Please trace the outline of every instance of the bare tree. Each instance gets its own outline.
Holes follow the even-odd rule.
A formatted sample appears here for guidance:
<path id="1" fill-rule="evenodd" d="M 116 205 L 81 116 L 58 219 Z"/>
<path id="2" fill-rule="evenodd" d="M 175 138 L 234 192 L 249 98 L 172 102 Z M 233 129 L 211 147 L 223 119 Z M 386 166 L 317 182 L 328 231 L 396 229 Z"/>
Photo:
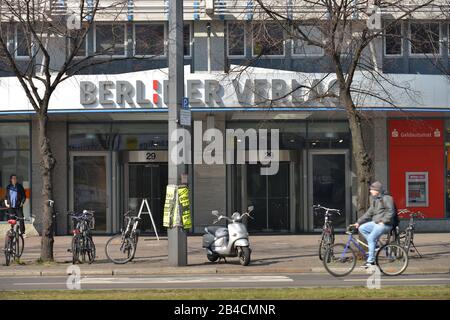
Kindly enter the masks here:
<path id="1" fill-rule="evenodd" d="M 253 10 L 253 38 L 256 57 L 247 62 L 245 67 L 253 65 L 256 60 L 267 54 L 275 54 L 282 47 L 282 40 L 292 39 L 295 50 L 322 51 L 326 61 L 322 67 L 325 74 L 323 80 L 331 74 L 335 75 L 336 81 L 323 92 L 317 92 L 321 81 L 298 86 L 285 94 L 291 95 L 298 90 L 302 90 L 311 97 L 313 91 L 315 99 L 328 102 L 336 108 L 344 110 L 348 120 L 352 141 L 352 151 L 355 162 L 358 183 L 357 198 L 357 211 L 359 215 L 367 209 L 369 202 L 369 184 L 373 178 L 373 164 L 363 136 L 364 114 L 358 108 L 368 97 L 379 100 L 396 108 L 396 99 L 388 89 L 394 86 L 406 90 L 410 89 L 384 75 L 374 50 L 375 41 L 384 37 L 395 26 L 404 20 L 416 17 L 423 18 L 423 14 L 435 7 L 434 0 L 411 1 L 401 0 L 394 1 L 344 0 L 292 0 L 286 9 L 286 1 L 272 0 L 257 0 Z M 362 71 L 360 77 L 367 78 L 365 83 L 372 83 L 371 87 L 363 87 L 360 80 L 355 80 L 358 71 Z M 405 37 L 402 33 L 397 37 Z M 237 72 L 242 73 L 242 67 Z"/>
<path id="2" fill-rule="evenodd" d="M 124 25 L 119 23 L 127 20 L 127 0 L 105 1 L 96 0 L 88 1 L 74 1 L 64 2 L 44 0 L 0 0 L 0 71 L 16 77 L 37 116 L 39 124 L 39 134 L 40 172 L 42 180 L 42 213 L 41 261 L 53 261 L 54 225 L 48 199 L 53 199 L 53 172 L 56 162 L 52 150 L 48 133 L 49 116 L 48 111 L 51 98 L 57 88 L 61 83 L 74 75 L 97 65 L 110 63 L 117 52 L 126 52 L 124 34 L 126 30 Z M 87 53 L 86 38 L 96 21 L 106 22 L 97 31 L 97 46 L 94 53 Z M 143 52 L 150 49 L 146 47 L 150 42 L 140 44 Z M 151 44 L 164 44 L 153 36 Z M 123 53 L 123 58 L 114 58 L 114 60 L 127 59 Z M 8 39 L 16 39 L 14 45 Z M 104 41 L 99 39 L 102 32 Z M 158 52 L 160 48 L 152 48 Z"/>

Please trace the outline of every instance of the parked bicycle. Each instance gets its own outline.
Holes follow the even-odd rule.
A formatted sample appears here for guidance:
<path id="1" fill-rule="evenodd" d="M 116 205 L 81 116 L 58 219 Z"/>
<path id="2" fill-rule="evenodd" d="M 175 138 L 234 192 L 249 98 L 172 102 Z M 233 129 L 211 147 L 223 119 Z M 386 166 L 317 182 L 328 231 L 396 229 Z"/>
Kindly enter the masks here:
<path id="1" fill-rule="evenodd" d="M 5 243 L 4 252 L 6 260 L 6 266 L 10 265 L 11 260 L 16 260 L 20 258 L 23 252 L 24 246 L 24 239 L 19 226 L 19 221 L 23 221 L 25 219 L 11 214 L 6 214 L 9 219 L 7 221 L 11 228 L 7 232 L 5 238 Z"/>
<path id="2" fill-rule="evenodd" d="M 355 267 L 357 259 L 354 247 L 367 258 L 368 254 L 364 248 L 368 246 L 363 242 L 352 235 L 359 233 L 358 230 L 353 226 L 348 226 L 346 232 L 349 236 L 346 243 L 337 243 L 330 246 L 327 250 L 324 256 L 323 263 L 326 270 L 332 275 L 336 277 L 340 277 L 345 276 L 351 273 Z M 408 265 L 408 255 L 405 249 L 397 244 L 393 243 L 382 244 L 379 240 L 375 260 L 375 264 L 383 274 L 390 276 L 400 275 L 405 271 Z"/>
<path id="3" fill-rule="evenodd" d="M 109 239 L 107 243 L 106 242 L 105 253 L 109 260 L 116 264 L 124 264 L 128 262 L 133 260 L 135 255 L 140 232 L 138 228 L 139 221 L 141 221 L 141 218 L 136 216 L 132 216 L 131 213 L 134 212 L 130 210 L 124 214 L 124 220 L 123 227 L 120 234 L 115 235 Z"/>
<path id="4" fill-rule="evenodd" d="M 319 259 L 322 260 L 327 249 L 333 244 L 335 240 L 335 236 L 334 229 L 331 218 L 333 212 L 340 215 L 340 210 L 336 209 L 327 208 L 319 204 L 313 206 L 313 210 L 317 211 L 318 210 L 325 210 L 324 217 L 324 224 L 322 228 L 322 232 L 321 237 L 319 248 Z"/>
<path id="5" fill-rule="evenodd" d="M 68 215 L 72 217 L 73 225 L 74 227 L 72 231 L 73 236 L 72 241 L 70 252 L 72 252 L 72 261 L 74 265 L 76 262 L 83 263 L 87 261 L 90 264 L 94 262 L 96 255 L 96 249 L 95 245 L 93 241 L 91 230 L 95 229 L 95 224 L 94 211 L 85 210 L 81 213 L 69 213 Z"/>
<path id="6" fill-rule="evenodd" d="M 420 218 L 424 218 L 424 215 L 419 211 L 413 212 L 408 209 L 403 209 L 398 211 L 398 215 L 401 217 L 407 215 L 409 216 L 409 221 L 408 225 L 404 231 L 400 232 L 399 237 L 399 244 L 405 249 L 408 254 L 415 251 L 418 255 L 420 259 L 422 256 L 418 250 L 414 243 L 415 223 L 415 219 Z M 414 249 L 411 249 L 411 245 L 412 247 Z"/>

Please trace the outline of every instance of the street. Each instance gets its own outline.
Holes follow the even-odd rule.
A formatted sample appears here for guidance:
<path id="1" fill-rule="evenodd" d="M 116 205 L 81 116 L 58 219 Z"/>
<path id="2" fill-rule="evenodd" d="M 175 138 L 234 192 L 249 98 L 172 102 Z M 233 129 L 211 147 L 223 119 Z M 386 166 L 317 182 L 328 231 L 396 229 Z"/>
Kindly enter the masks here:
<path id="1" fill-rule="evenodd" d="M 159 276 L 81 276 L 80 283 L 81 289 L 96 290 L 129 289 L 209 289 L 232 288 L 284 288 L 343 287 L 366 286 L 370 275 L 360 272 L 343 278 L 336 278 L 326 274 L 270 274 L 250 275 L 246 274 L 232 275 Z M 67 289 L 66 283 L 69 277 L 55 276 L 15 277 L 0 278 L 0 290 L 62 290 Z M 450 286 L 450 273 L 437 273 L 435 274 L 411 274 L 394 277 L 382 277 L 380 282 L 381 288 L 387 286 Z"/>

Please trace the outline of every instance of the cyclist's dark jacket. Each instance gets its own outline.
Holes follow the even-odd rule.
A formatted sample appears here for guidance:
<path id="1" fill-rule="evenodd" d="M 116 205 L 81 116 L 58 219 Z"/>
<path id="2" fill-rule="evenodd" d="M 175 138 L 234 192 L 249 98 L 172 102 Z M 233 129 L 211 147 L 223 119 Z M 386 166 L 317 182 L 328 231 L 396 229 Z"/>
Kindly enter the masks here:
<path id="1" fill-rule="evenodd" d="M 17 192 L 16 207 L 14 208 L 18 208 L 20 207 L 25 203 L 26 199 L 26 194 L 24 189 L 22 185 L 18 183 L 16 185 Z M 13 186 L 12 184 L 9 184 L 6 189 L 6 199 L 9 205 L 11 205 L 11 202 L 9 190 L 14 187 Z"/>
<path id="2" fill-rule="evenodd" d="M 371 201 L 370 206 L 366 213 L 358 219 L 357 223 L 361 225 L 362 224 L 369 221 L 372 221 L 376 223 L 382 222 L 387 225 L 393 225 L 394 209 L 394 202 L 392 196 L 385 194 L 381 194 L 376 197 L 371 197 Z"/>

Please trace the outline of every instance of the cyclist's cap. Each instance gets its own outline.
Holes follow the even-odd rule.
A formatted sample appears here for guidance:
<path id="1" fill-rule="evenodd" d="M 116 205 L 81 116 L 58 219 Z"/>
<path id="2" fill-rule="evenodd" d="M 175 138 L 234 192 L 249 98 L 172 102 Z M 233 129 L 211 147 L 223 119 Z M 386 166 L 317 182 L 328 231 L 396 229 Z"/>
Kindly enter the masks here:
<path id="1" fill-rule="evenodd" d="M 381 182 L 377 181 L 373 182 L 370 186 L 370 190 L 381 191 L 383 186 Z"/>

